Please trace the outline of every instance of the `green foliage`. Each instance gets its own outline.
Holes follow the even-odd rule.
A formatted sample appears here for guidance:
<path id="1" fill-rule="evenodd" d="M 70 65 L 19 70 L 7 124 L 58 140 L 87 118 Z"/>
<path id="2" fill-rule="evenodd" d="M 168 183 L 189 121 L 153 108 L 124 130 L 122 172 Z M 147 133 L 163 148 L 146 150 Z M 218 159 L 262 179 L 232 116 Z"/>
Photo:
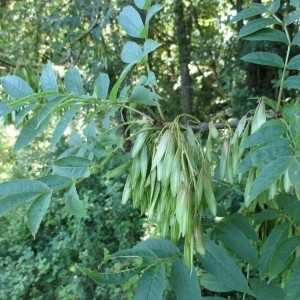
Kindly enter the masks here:
<path id="1" fill-rule="evenodd" d="M 234 132 L 229 123 L 222 126 L 209 122 L 207 139 L 201 134 L 200 119 L 190 115 L 179 115 L 172 121 L 166 120 L 160 103 L 162 99 L 156 92 L 158 82 L 149 62 L 149 55 L 156 51 L 161 44 L 149 38 L 150 20 L 163 8 L 160 4 L 151 5 L 151 1 L 134 1 L 138 9 L 130 5 L 124 7 L 117 20 L 126 33 L 135 40 L 124 43 L 120 59 L 126 64 L 117 79 L 101 72 L 94 82 L 92 95 L 87 93 L 79 70 L 74 66 L 65 74 L 63 87 L 59 85 L 51 63 L 47 62 L 40 77 L 41 91 L 36 92 L 27 82 L 15 75 L 8 75 L 1 78 L 3 90 L 11 97 L 0 107 L 3 116 L 24 111 L 19 120 L 29 115 L 21 129 L 13 150 L 13 155 L 28 146 L 56 116 L 58 121 L 53 134 L 51 146 L 57 145 L 74 118 L 80 118 L 82 127 L 70 137 L 69 146 L 53 163 L 51 174 L 34 180 L 16 179 L 0 184 L 0 215 L 7 215 L 21 205 L 28 210 L 27 218 L 31 233 L 36 237 L 43 225 L 42 221 L 53 201 L 52 195 L 64 192 L 63 201 L 67 209 L 74 217 L 74 225 L 89 221 L 92 197 L 80 184 L 100 172 L 109 162 L 125 151 L 127 143 L 134 143 L 130 156 L 107 173 L 106 180 L 115 182 L 110 192 L 118 191 L 118 203 L 126 204 L 129 200 L 157 226 L 157 232 L 163 239 L 149 239 L 127 249 L 115 249 L 112 255 L 105 248 L 103 261 L 98 272 L 88 258 L 77 260 L 80 270 L 98 284 L 115 284 L 136 282 L 135 299 L 163 299 L 168 282 L 176 299 L 213 299 L 217 299 L 228 294 L 238 299 L 253 297 L 257 299 L 290 299 L 299 294 L 299 289 L 295 284 L 297 276 L 300 220 L 298 215 L 300 198 L 299 147 L 300 105 L 293 99 L 288 105 L 284 100 L 284 90 L 299 88 L 299 75 L 295 75 L 299 67 L 299 55 L 294 55 L 292 51 L 299 42 L 299 36 L 289 29 L 299 18 L 299 10 L 294 10 L 279 18 L 280 0 L 265 4 L 257 3 L 248 5 L 233 18 L 232 22 L 247 20 L 238 35 L 244 40 L 276 42 L 285 47 L 285 58 L 274 52 L 254 50 L 241 58 L 246 62 L 279 69 L 278 95 L 276 101 L 262 96 L 255 111 L 243 116 Z M 235 191 L 241 189 L 243 196 L 237 208 L 224 206 L 227 190 L 225 186 Z M 124 173 L 128 175 L 122 193 L 116 178 Z M 222 139 L 222 147 L 213 152 L 213 142 Z M 124 231 L 122 224 L 116 223 L 117 230 Z M 226 128 L 220 136 L 216 127 Z M 140 74 L 137 79 L 134 74 L 128 79 L 130 72 Z M 198 274 L 205 276 L 198 282 Z M 83 287 L 81 298 L 86 298 Z"/>

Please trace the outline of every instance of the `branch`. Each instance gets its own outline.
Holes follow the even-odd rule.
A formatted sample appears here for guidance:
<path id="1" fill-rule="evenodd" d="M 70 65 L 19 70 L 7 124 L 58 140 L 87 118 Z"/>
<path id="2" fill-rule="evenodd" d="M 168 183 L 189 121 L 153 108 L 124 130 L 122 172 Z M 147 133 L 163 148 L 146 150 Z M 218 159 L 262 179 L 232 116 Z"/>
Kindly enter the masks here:
<path id="1" fill-rule="evenodd" d="M 214 125 L 219 131 L 219 129 L 223 129 L 227 127 L 229 127 L 236 128 L 239 122 L 239 120 L 235 119 L 236 120 L 231 120 L 225 123 L 215 123 Z M 194 130 L 200 132 L 205 132 L 209 131 L 209 123 L 204 122 L 197 125 L 195 125 L 189 126 Z"/>

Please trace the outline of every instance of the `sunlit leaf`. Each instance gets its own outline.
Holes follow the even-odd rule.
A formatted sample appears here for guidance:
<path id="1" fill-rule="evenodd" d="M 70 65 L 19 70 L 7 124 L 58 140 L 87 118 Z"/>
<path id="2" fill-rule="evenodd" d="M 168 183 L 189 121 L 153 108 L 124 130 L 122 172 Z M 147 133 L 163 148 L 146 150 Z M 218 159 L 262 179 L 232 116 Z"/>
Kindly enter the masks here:
<path id="1" fill-rule="evenodd" d="M 300 5 L 300 0 L 290 0 L 290 5 L 295 6 L 296 7 Z"/>
<path id="2" fill-rule="evenodd" d="M 143 51 L 144 51 L 144 55 L 146 55 L 152 52 L 158 48 L 161 44 L 151 39 L 147 39 L 144 44 Z"/>
<path id="3" fill-rule="evenodd" d="M 90 167 L 92 163 L 93 162 L 88 159 L 82 157 L 74 156 L 69 156 L 62 158 L 55 161 L 53 165 L 53 172 L 58 175 L 74 178 L 89 177 L 90 175 L 89 167 Z"/>
<path id="4" fill-rule="evenodd" d="M 282 300 L 284 296 L 284 291 L 278 286 L 272 283 L 266 283 L 268 282 L 258 280 L 253 278 L 254 279 L 250 279 L 250 286 L 253 291 L 255 296 L 257 300 L 264 300 L 268 299 L 277 300 Z"/>
<path id="5" fill-rule="evenodd" d="M 48 61 L 47 64 L 44 65 L 41 76 L 41 80 L 42 90 L 45 91 L 51 91 L 58 92 L 57 78 L 55 74 L 50 61 Z M 52 96 L 48 96 L 45 98 L 49 101 L 53 100 L 55 98 Z"/>
<path id="6" fill-rule="evenodd" d="M 40 224 L 46 213 L 48 209 L 50 202 L 52 194 L 51 191 L 50 193 L 46 193 L 41 195 L 36 199 L 34 201 L 31 205 L 28 211 L 27 218 L 28 216 L 28 225 L 30 230 L 33 235 L 34 236 L 35 236 L 39 228 Z"/>
<path id="7" fill-rule="evenodd" d="M 202 299 L 201 295 L 201 291 L 199 285 L 196 270 L 193 266 L 192 271 L 187 267 L 183 258 L 179 258 L 172 264 L 171 273 L 171 284 L 175 294 L 177 300 L 200 300 Z"/>
<path id="8" fill-rule="evenodd" d="M 75 67 L 71 68 L 73 69 L 68 70 L 65 76 L 65 85 L 68 93 L 73 93 L 77 96 L 84 95 L 84 92 L 82 80 L 79 72 L 77 68 Z"/>
<path id="9" fill-rule="evenodd" d="M 33 200 L 37 198 L 44 193 L 48 194 L 50 191 L 49 187 L 45 184 L 41 182 L 32 180 L 20 179 L 21 180 L 16 180 L 0 183 L 0 217 L 6 213 L 29 201 Z"/>
<path id="10" fill-rule="evenodd" d="M 96 91 L 97 89 L 96 93 L 98 97 L 98 98 L 102 99 L 106 99 L 108 94 L 109 87 L 110 81 L 108 74 L 104 73 L 101 73 L 97 78 L 94 85 L 95 85 Z"/>
<path id="11" fill-rule="evenodd" d="M 246 19 L 250 17 L 256 16 L 267 12 L 267 8 L 263 5 L 261 4 L 257 4 L 259 5 L 252 5 L 244 9 L 235 16 L 230 22 L 231 23 L 233 23 L 241 20 Z"/>
<path id="12" fill-rule="evenodd" d="M 253 33 L 258 31 L 259 30 L 267 27 L 268 26 L 278 23 L 274 18 L 258 18 L 260 19 L 255 19 L 251 21 L 247 22 L 247 24 L 243 26 L 239 33 L 238 37 L 241 38 L 242 38 Z"/>
<path id="13" fill-rule="evenodd" d="M 263 65 L 272 66 L 280 68 L 284 68 L 284 63 L 282 58 L 278 55 L 273 53 L 267 52 L 253 52 L 251 53 L 246 55 L 242 57 L 242 61 L 243 60 L 247 62 Z"/>
<path id="14" fill-rule="evenodd" d="M 163 5 L 159 4 L 156 4 L 152 6 L 151 7 L 148 11 L 146 17 L 145 23 L 148 24 L 149 24 L 150 21 L 155 14 L 163 8 Z"/>
<path id="15" fill-rule="evenodd" d="M 150 93 L 148 89 L 142 86 L 136 86 L 132 91 L 132 92 L 128 100 L 130 101 L 128 102 L 136 103 L 153 106 L 156 106 L 156 102 L 153 101 L 150 97 Z"/>
<path id="16" fill-rule="evenodd" d="M 142 20 L 139 14 L 135 8 L 129 5 L 130 6 L 125 6 L 122 10 L 119 16 L 119 23 L 126 32 L 126 33 L 132 37 L 139 38 L 144 38 L 145 36 L 144 29 L 144 25 Z"/>
<path id="17" fill-rule="evenodd" d="M 122 61 L 126 63 L 139 63 L 144 57 L 144 53 L 142 49 L 138 44 L 134 42 L 129 41 L 125 43 L 122 50 L 121 57 Z"/>
<path id="18" fill-rule="evenodd" d="M 64 197 L 65 204 L 68 211 L 72 214 L 79 218 L 83 217 L 83 218 L 87 217 L 87 215 L 83 205 L 83 203 L 79 198 L 76 188 L 74 183 L 65 194 Z"/>
<path id="19" fill-rule="evenodd" d="M 134 0 L 135 5 L 139 8 L 141 9 L 148 10 L 150 8 L 151 4 L 151 0 Z"/>
<path id="20" fill-rule="evenodd" d="M 233 290 L 235 290 L 252 294 L 248 286 L 247 281 L 240 269 L 231 258 L 227 254 L 224 250 L 213 242 L 207 239 L 206 244 L 206 252 L 204 257 L 198 256 L 199 259 L 205 269 L 220 281 Z"/>
<path id="21" fill-rule="evenodd" d="M 164 264 L 159 264 L 148 268 L 142 275 L 139 280 L 135 295 L 135 300 L 158 300 L 162 299 L 163 292 L 165 288 L 165 268 Z"/>
<path id="22" fill-rule="evenodd" d="M 2 86 L 5 92 L 11 96 L 18 99 L 29 95 L 34 93 L 33 89 L 21 78 L 17 76 L 13 75 L 6 75 L 8 76 L 1 77 L 1 80 Z"/>
<path id="23" fill-rule="evenodd" d="M 264 242 L 261 252 L 259 272 L 262 277 L 267 272 L 268 272 L 270 267 L 270 263 L 273 255 L 278 247 L 282 242 L 288 238 L 289 228 L 290 224 L 288 223 L 283 223 L 274 227 Z"/>

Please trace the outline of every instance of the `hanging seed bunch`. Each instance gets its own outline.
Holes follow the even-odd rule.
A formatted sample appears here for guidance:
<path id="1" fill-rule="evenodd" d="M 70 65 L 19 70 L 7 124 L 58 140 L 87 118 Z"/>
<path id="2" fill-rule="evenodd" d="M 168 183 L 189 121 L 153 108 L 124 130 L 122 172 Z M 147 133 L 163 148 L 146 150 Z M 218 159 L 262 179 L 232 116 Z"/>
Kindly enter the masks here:
<path id="1" fill-rule="evenodd" d="M 147 213 L 150 219 L 156 222 L 163 238 L 169 238 L 176 243 L 180 237 L 184 237 L 184 255 L 187 265 L 191 267 L 195 247 L 197 252 L 204 255 L 204 246 L 201 228 L 201 216 L 203 211 L 208 208 L 214 217 L 216 213 L 216 202 L 212 187 L 209 161 L 202 149 L 199 136 L 194 134 L 193 130 L 189 127 L 182 128 L 177 119 L 165 126 L 160 132 L 154 131 L 146 127 L 137 136 L 131 155 L 131 170 L 124 187 L 122 203 L 126 203 L 132 194 L 133 204 L 141 209 L 142 213 Z"/>

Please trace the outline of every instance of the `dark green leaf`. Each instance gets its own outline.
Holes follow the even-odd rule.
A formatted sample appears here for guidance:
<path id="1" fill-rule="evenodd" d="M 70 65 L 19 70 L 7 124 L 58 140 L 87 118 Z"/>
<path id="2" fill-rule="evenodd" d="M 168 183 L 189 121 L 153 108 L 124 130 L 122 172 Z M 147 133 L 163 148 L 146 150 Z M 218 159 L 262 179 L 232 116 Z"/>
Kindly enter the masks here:
<path id="1" fill-rule="evenodd" d="M 90 175 L 89 167 L 90 167 L 92 163 L 93 162 L 88 159 L 82 157 L 74 156 L 69 156 L 65 157 L 55 161 L 53 165 L 53 172 L 57 175 L 65 176 L 67 177 L 74 178 L 89 177 Z"/>
<path id="2" fill-rule="evenodd" d="M 282 223 L 273 228 L 271 232 L 268 236 L 264 243 L 261 251 L 260 264 L 259 271 L 261 276 L 262 276 L 268 272 L 270 267 L 270 263 L 273 255 L 278 247 L 282 242 L 288 238 L 289 228 L 290 224 L 288 223 Z"/>
<path id="3" fill-rule="evenodd" d="M 293 11 L 289 13 L 285 16 L 284 16 L 283 20 L 286 25 L 289 25 L 300 19 L 300 11 L 299 9 L 294 11 Z"/>
<path id="4" fill-rule="evenodd" d="M 274 279 L 283 271 L 284 271 L 293 257 L 293 255 L 297 248 L 299 247 L 300 243 L 300 236 L 295 236 L 289 238 L 285 240 L 279 245 L 277 246 L 275 251 L 274 252 L 271 259 L 269 269 L 270 267 L 269 274 L 269 280 L 273 280 Z"/>
<path id="5" fill-rule="evenodd" d="M 205 273 L 201 275 L 200 280 L 200 284 L 206 289 L 210 291 L 219 292 L 230 292 L 232 289 L 228 287 L 222 282 L 217 279 L 212 275 L 209 273 Z M 202 299 L 206 299 L 205 297 Z"/>
<path id="6" fill-rule="evenodd" d="M 202 299 L 201 295 L 201 291 L 198 282 L 196 271 L 193 266 L 192 271 L 187 267 L 183 258 L 179 258 L 172 264 L 171 273 L 171 284 L 175 294 L 177 300 L 200 300 Z"/>
<path id="7" fill-rule="evenodd" d="M 271 140 L 275 139 L 279 137 L 287 131 L 287 129 L 281 120 L 272 120 L 264 123 L 257 131 L 252 134 L 247 138 L 245 140 L 241 146 L 241 147 L 246 148 L 254 146 L 265 143 Z"/>
<path id="8" fill-rule="evenodd" d="M 135 249 L 139 249 L 144 250 L 148 249 L 152 251 L 160 258 L 165 258 L 172 257 L 179 254 L 179 250 L 171 241 L 151 238 L 153 239 L 148 239 L 140 242 L 132 248 Z"/>
<path id="9" fill-rule="evenodd" d="M 111 273 L 101 273 L 93 270 L 89 268 L 80 268 L 80 269 L 83 273 L 87 275 L 94 281 L 98 284 L 118 284 L 128 280 L 129 279 L 138 274 L 146 268 L 145 266 L 141 267 L 137 267 L 117 272 Z"/>
<path id="10" fill-rule="evenodd" d="M 280 218 L 281 214 L 280 210 L 271 208 L 268 208 L 259 213 L 253 215 L 252 218 L 255 222 L 255 224 L 259 224 L 269 220 L 276 220 Z"/>
<path id="11" fill-rule="evenodd" d="M 150 267 L 143 273 L 138 282 L 137 291 L 136 289 L 135 298 L 137 300 L 158 300 L 162 299 L 163 292 L 165 288 L 165 268 L 164 264 L 160 264 Z"/>
<path id="12" fill-rule="evenodd" d="M 156 102 L 155 102 L 149 97 L 151 96 L 149 90 L 146 88 L 142 86 L 136 86 L 133 90 L 129 98 L 129 102 L 134 103 L 144 104 L 145 105 L 156 106 Z"/>
<path id="13" fill-rule="evenodd" d="M 155 14 L 163 8 L 163 5 L 159 4 L 156 4 L 152 6 L 151 7 L 148 11 L 146 17 L 145 23 L 146 25 L 149 24 L 150 21 Z"/>
<path id="14" fill-rule="evenodd" d="M 71 68 L 73 69 L 68 70 L 65 76 L 65 84 L 67 92 L 70 94 L 74 93 L 77 96 L 84 95 L 83 85 L 81 77 L 79 72 L 77 68 L 75 67 Z"/>
<path id="15" fill-rule="evenodd" d="M 206 252 L 204 257 L 198 256 L 199 260 L 203 265 L 205 269 L 220 281 L 233 290 L 252 294 L 248 286 L 247 281 L 240 269 L 235 263 L 227 254 L 224 249 L 223 249 L 210 240 L 206 240 Z"/>
<path id="16" fill-rule="evenodd" d="M 268 7 L 268 12 L 271 12 L 273 14 L 278 11 L 278 10 L 280 7 L 280 0 L 275 0 L 271 1 L 269 4 L 268 2 L 267 9 Z"/>
<path id="17" fill-rule="evenodd" d="M 2 86 L 6 93 L 13 97 L 18 99 L 22 98 L 34 93 L 33 89 L 22 79 L 21 78 L 14 75 L 6 75 L 8 76 L 1 77 Z"/>
<path id="18" fill-rule="evenodd" d="M 282 58 L 278 55 L 273 53 L 267 52 L 253 52 L 242 57 L 242 61 L 243 60 L 247 62 L 263 65 L 272 66 L 280 68 L 284 68 L 284 63 Z"/>
<path id="19" fill-rule="evenodd" d="M 293 158 L 288 168 L 288 174 L 290 179 L 292 183 L 295 187 L 296 189 L 300 189 L 300 159 L 298 156 L 297 158 Z"/>
<path id="20" fill-rule="evenodd" d="M 296 70 L 300 69 L 300 55 L 297 55 L 295 56 L 289 60 L 287 67 L 287 69 L 292 70 Z"/>
<path id="21" fill-rule="evenodd" d="M 264 28 L 266 29 L 262 29 L 251 34 L 243 37 L 243 39 L 253 41 L 265 41 L 282 42 L 286 44 L 288 44 L 289 43 L 287 38 L 285 34 L 282 32 L 278 30 L 269 28 Z"/>
<path id="22" fill-rule="evenodd" d="M 279 194 L 276 200 L 280 208 L 284 209 L 284 213 L 288 214 L 297 225 L 299 225 L 300 223 L 300 214 L 298 213 L 300 210 L 300 203 L 296 196 L 297 195 L 290 195 L 283 193 L 285 194 Z"/>
<path id="23" fill-rule="evenodd" d="M 260 19 L 255 19 L 251 21 L 247 22 L 247 24 L 243 26 L 239 33 L 238 37 L 241 38 L 242 38 L 268 26 L 279 23 L 273 18 L 258 18 Z"/>
<path id="24" fill-rule="evenodd" d="M 239 166 L 238 167 L 238 173 L 243 173 L 251 169 L 252 167 L 252 160 L 250 154 L 248 154 L 241 162 Z"/>
<path id="25" fill-rule="evenodd" d="M 272 184 L 276 182 L 287 169 L 289 164 L 293 157 L 289 156 L 284 156 L 286 157 L 282 157 L 278 158 L 265 167 L 262 171 L 255 179 L 250 189 L 249 194 L 247 198 L 246 205 L 247 206 L 260 194 L 264 191 L 268 189 Z"/>
<path id="26" fill-rule="evenodd" d="M 300 0 L 290 0 L 290 5 L 295 6 L 296 7 L 300 5 Z"/>
<path id="27" fill-rule="evenodd" d="M 125 6 L 122 10 L 119 16 L 119 23 L 126 32 L 126 33 L 132 37 L 139 38 L 143 38 L 145 37 L 144 26 L 143 22 L 139 14 L 135 8 L 129 5 L 130 6 Z"/>
<path id="28" fill-rule="evenodd" d="M 37 198 L 41 195 L 46 193 L 47 195 L 50 191 L 48 186 L 41 182 L 32 180 L 20 179 L 22 180 L 16 180 L 5 182 L 0 184 L 0 217 L 6 213 L 29 201 L 33 200 Z"/>
<path id="29" fill-rule="evenodd" d="M 70 187 L 73 183 L 73 180 L 67 177 L 56 175 L 46 175 L 48 176 L 41 177 L 36 180 L 43 182 L 45 184 L 54 192 Z"/>
<path id="30" fill-rule="evenodd" d="M 300 273 L 300 257 L 297 257 L 294 262 L 292 266 L 291 265 L 292 272 L 286 283 L 285 292 L 285 296 L 284 300 L 291 300 L 300 299 L 300 287 L 299 283 Z"/>
<path id="31" fill-rule="evenodd" d="M 74 183 L 65 194 L 64 197 L 65 204 L 68 211 L 72 214 L 79 218 L 83 217 L 83 218 L 87 217 L 87 215 L 82 202 L 79 198 L 76 188 Z"/>
<path id="32" fill-rule="evenodd" d="M 300 45 L 300 32 L 297 32 L 294 37 L 292 41 L 292 44 L 295 45 Z"/>
<path id="33" fill-rule="evenodd" d="M 50 61 L 48 61 L 47 64 L 44 65 L 41 76 L 41 80 L 42 90 L 45 91 L 59 92 L 58 91 L 57 79 L 53 69 Z M 49 101 L 53 100 L 55 98 L 52 96 L 48 96 L 45 98 Z"/>
<path id="34" fill-rule="evenodd" d="M 122 50 L 121 57 L 122 61 L 126 63 L 139 63 L 144 57 L 144 53 L 142 49 L 138 44 L 134 42 L 129 41 L 125 43 Z"/>
<path id="35" fill-rule="evenodd" d="M 225 300 L 228 298 L 225 298 L 217 296 L 208 296 L 206 297 L 201 298 L 204 300 Z"/>
<path id="36" fill-rule="evenodd" d="M 261 281 L 257 279 L 250 279 L 250 286 L 253 291 L 255 295 L 257 300 L 264 300 L 268 299 L 277 300 L 282 300 L 284 296 L 284 292 L 281 288 L 276 285 L 272 283 L 268 283 L 264 281 Z"/>
<path id="37" fill-rule="evenodd" d="M 215 229 L 215 233 L 218 237 L 227 247 L 233 251 L 240 257 L 245 260 L 253 266 L 257 268 L 259 262 L 257 253 L 254 247 L 250 242 L 244 233 L 237 227 L 228 221 L 218 223 Z"/>
<path id="38" fill-rule="evenodd" d="M 109 87 L 110 81 L 108 74 L 104 73 L 101 73 L 97 78 L 95 82 L 95 86 L 97 97 L 101 99 L 106 99 L 108 94 Z"/>
<path id="39" fill-rule="evenodd" d="M 46 193 L 41 195 L 37 198 L 34 201 L 29 208 L 27 218 L 28 216 L 28 225 L 30 230 L 33 235 L 34 236 L 35 236 L 37 232 L 41 222 L 45 215 L 49 206 L 52 194 L 52 192 L 48 193 Z"/>
<path id="40" fill-rule="evenodd" d="M 75 115 L 79 109 L 80 107 L 79 105 L 75 105 L 69 108 L 64 114 L 58 123 L 53 133 L 51 141 L 51 147 L 54 148 L 60 139 Z"/>
<path id="41" fill-rule="evenodd" d="M 261 4 L 251 5 L 244 9 L 235 16 L 230 22 L 231 23 L 233 23 L 241 20 L 246 19 L 250 17 L 256 16 L 267 12 L 267 8 L 263 5 Z"/>
<path id="42" fill-rule="evenodd" d="M 298 89 L 300 88 L 300 75 L 293 75 L 295 76 L 290 76 L 285 80 L 284 85 L 285 88 Z"/>

